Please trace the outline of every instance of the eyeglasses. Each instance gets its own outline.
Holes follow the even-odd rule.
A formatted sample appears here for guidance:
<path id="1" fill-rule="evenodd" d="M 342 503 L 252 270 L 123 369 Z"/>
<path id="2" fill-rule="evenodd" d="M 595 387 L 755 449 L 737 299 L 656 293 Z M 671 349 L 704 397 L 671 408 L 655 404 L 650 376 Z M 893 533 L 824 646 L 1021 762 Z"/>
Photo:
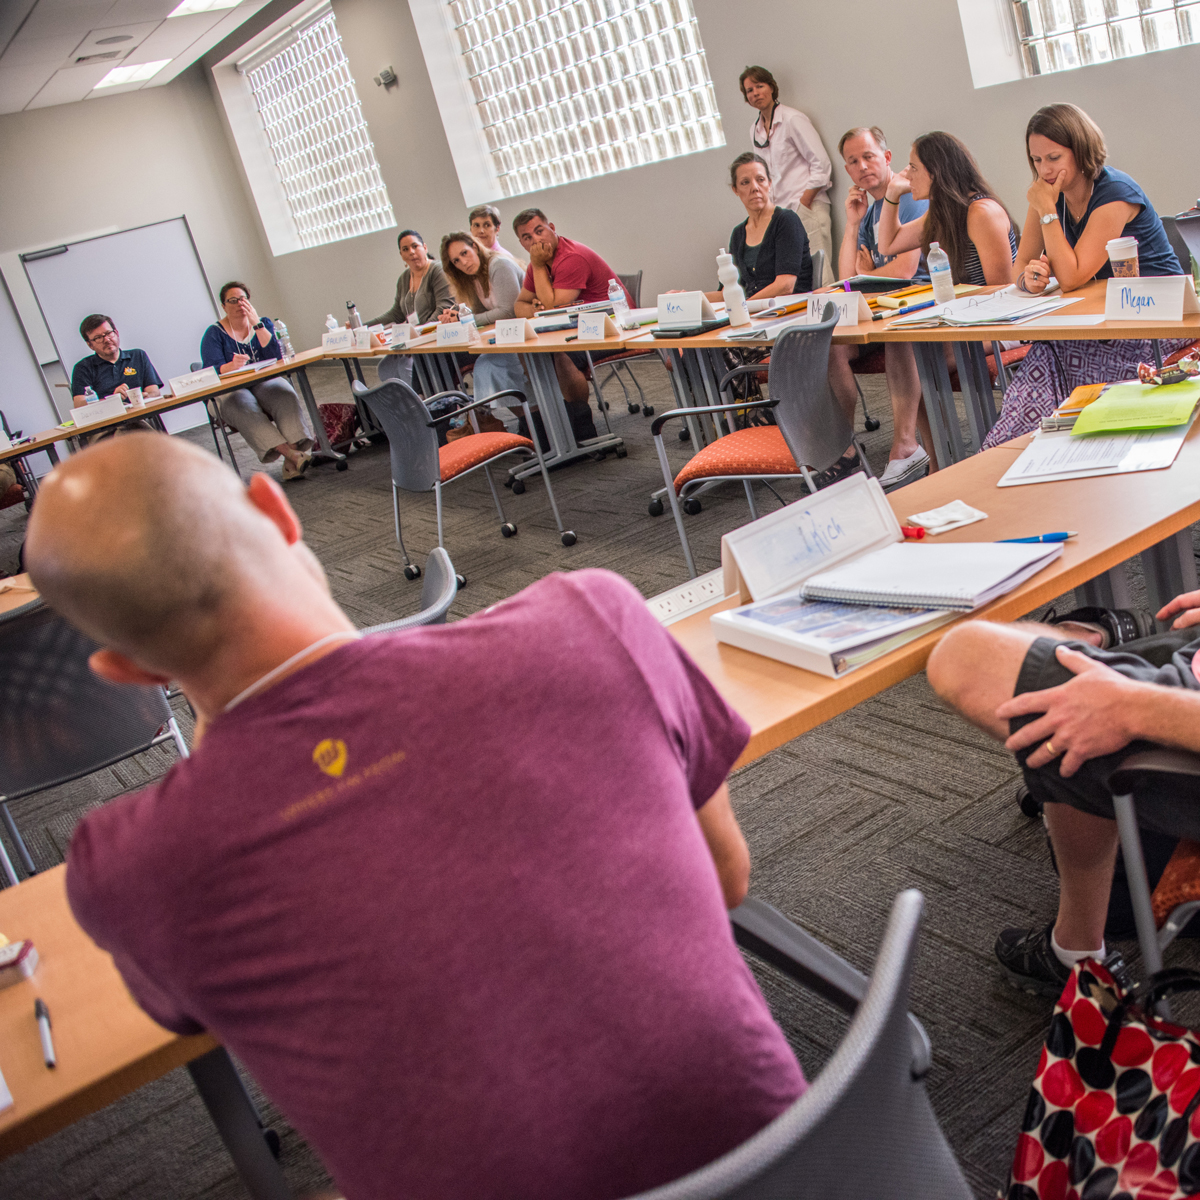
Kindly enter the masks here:
<path id="1" fill-rule="evenodd" d="M 249 297 L 245 295 L 235 296 L 231 295 L 227 295 L 224 302 L 227 305 L 232 304 L 236 304 L 249 299 Z"/>
<path id="2" fill-rule="evenodd" d="M 91 344 L 96 344 L 101 343 L 109 339 L 119 337 L 118 330 L 111 329 L 102 333 L 90 335 L 87 340 Z"/>

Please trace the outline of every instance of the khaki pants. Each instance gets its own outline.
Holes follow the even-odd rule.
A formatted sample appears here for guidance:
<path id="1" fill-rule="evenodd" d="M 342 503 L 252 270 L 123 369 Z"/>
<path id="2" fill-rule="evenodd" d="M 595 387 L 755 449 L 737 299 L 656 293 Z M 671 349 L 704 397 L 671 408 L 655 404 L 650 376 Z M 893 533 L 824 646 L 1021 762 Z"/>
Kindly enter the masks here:
<path id="1" fill-rule="evenodd" d="M 813 280 L 814 287 L 832 284 L 835 280 L 836 265 L 833 255 L 831 221 L 831 205 L 818 198 L 810 210 L 797 201 L 797 212 L 808 236 L 810 253 L 820 250 L 825 251 L 825 266 L 822 280 Z"/>

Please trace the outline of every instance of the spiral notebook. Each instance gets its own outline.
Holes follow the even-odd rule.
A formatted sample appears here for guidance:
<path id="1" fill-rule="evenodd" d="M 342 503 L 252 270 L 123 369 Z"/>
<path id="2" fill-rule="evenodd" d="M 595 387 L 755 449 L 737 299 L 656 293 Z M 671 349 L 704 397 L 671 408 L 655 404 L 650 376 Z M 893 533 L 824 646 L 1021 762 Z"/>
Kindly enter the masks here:
<path id="1" fill-rule="evenodd" d="M 935 545 L 908 542 L 891 544 L 809 577 L 799 591 L 802 598 L 894 607 L 917 607 L 969 612 L 1012 590 L 1062 553 L 1062 544 L 958 543 Z"/>

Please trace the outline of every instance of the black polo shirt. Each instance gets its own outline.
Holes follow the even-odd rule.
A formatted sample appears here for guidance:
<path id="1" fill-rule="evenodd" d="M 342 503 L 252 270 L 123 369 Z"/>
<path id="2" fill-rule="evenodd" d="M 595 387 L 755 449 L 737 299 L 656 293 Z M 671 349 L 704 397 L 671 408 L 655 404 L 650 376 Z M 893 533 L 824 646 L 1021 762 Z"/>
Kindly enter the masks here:
<path id="1" fill-rule="evenodd" d="M 71 384 L 71 396 L 81 396 L 90 385 L 100 398 L 111 395 L 121 383 L 131 388 L 142 388 L 152 385 L 162 386 L 162 381 L 146 354 L 141 349 L 121 349 L 116 362 L 110 363 L 95 354 L 90 355 L 76 363 L 72 371 Z"/>

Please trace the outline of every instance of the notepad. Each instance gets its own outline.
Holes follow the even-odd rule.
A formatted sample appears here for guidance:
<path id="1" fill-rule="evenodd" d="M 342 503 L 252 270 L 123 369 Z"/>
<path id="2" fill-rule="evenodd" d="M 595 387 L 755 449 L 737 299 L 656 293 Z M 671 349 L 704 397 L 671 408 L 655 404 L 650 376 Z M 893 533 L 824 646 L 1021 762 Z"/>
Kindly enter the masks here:
<path id="1" fill-rule="evenodd" d="M 926 544 L 894 543 L 810 577 L 799 590 L 803 598 L 895 607 L 914 607 L 971 611 L 1014 589 L 1062 553 L 1062 545 L 986 543 Z"/>
<path id="2" fill-rule="evenodd" d="M 1111 386 L 1097 399 L 1083 409 L 1072 428 L 1072 435 L 1076 437 L 1093 434 L 1164 428 L 1183 424 L 1188 420 L 1200 397 L 1200 380 L 1190 379 L 1176 384 L 1155 385 L 1132 382 Z"/>

